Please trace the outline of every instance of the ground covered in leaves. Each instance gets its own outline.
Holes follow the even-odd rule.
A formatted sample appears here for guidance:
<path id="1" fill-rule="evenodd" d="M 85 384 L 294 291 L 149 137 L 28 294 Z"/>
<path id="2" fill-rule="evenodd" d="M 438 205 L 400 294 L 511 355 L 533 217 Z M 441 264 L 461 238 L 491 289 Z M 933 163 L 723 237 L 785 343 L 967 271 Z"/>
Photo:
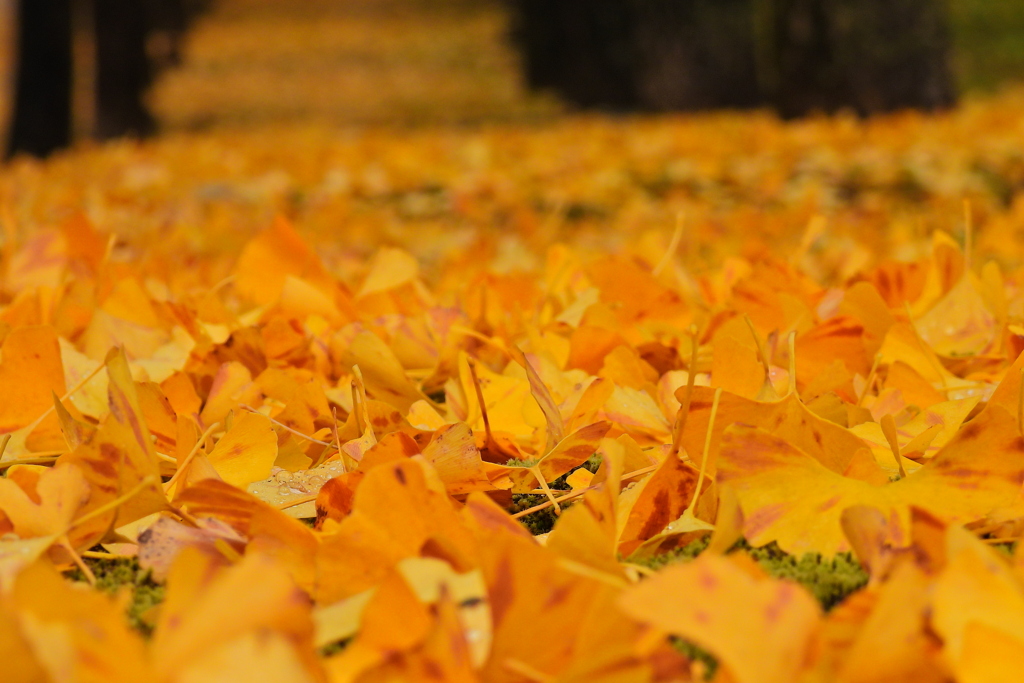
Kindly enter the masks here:
<path id="1" fill-rule="evenodd" d="M 567 118 L 540 125 L 413 131 L 292 127 L 277 134 L 223 132 L 83 149 L 43 163 L 21 160 L 0 171 L 0 433 L 0 660 L 10 681 L 377 681 L 761 681 L 1007 680 L 1024 660 L 1024 558 L 1014 543 L 1024 531 L 1022 410 L 1024 171 L 1024 95 L 1012 92 L 940 116 L 902 115 L 865 122 L 841 117 L 784 124 L 765 114 L 637 119 Z"/>

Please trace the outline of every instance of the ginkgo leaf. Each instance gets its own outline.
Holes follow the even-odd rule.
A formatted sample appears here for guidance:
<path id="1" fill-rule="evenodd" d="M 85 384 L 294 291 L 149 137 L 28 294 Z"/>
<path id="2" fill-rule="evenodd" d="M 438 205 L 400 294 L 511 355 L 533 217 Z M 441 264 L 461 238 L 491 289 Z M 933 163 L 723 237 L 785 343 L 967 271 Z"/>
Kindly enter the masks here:
<path id="1" fill-rule="evenodd" d="M 269 416 L 285 426 L 302 434 L 312 435 L 319 429 L 313 416 L 321 416 L 325 421 L 331 414 L 322 386 L 311 372 L 293 368 L 271 368 L 266 369 L 256 377 L 254 383 L 265 396 L 281 404 L 280 410 L 271 410 Z M 207 420 L 204 409 L 203 420 Z"/>
<path id="2" fill-rule="evenodd" d="M 358 465 L 360 472 L 366 472 L 376 466 L 412 457 L 422 452 L 420 446 L 406 432 L 396 431 L 385 435 L 363 453 Z M 455 439 L 461 447 L 466 445 L 461 440 Z M 332 461 L 328 461 L 324 466 L 330 466 Z"/>
<path id="3" fill-rule="evenodd" d="M 62 403 L 57 395 L 53 394 L 54 409 L 60 424 L 60 428 L 69 449 L 73 450 L 83 444 L 91 440 L 96 430 L 93 425 L 76 420 Z"/>
<path id="4" fill-rule="evenodd" d="M 574 652 L 564 644 L 578 641 L 582 630 L 622 619 L 622 613 L 609 601 L 600 599 L 608 592 L 616 594 L 620 591 L 594 578 L 581 576 L 559 565 L 557 558 L 529 539 L 505 532 L 492 534 L 489 543 L 481 547 L 483 572 L 490 599 L 493 618 L 493 642 L 490 655 L 480 674 L 484 678 L 506 676 L 508 660 L 520 662 L 531 670 L 553 676 L 571 665 Z"/>
<path id="5" fill-rule="evenodd" d="M 627 556 L 643 543 L 663 531 L 668 524 L 680 517 L 690 504 L 698 484 L 699 471 L 691 465 L 683 462 L 678 456 L 671 455 L 666 457 L 654 472 L 623 494 L 620 527 L 618 534 L 618 551 Z"/>
<path id="6" fill-rule="evenodd" d="M 274 506 L 283 509 L 291 515 L 296 515 L 294 508 L 303 506 L 292 504 L 319 492 L 326 483 L 334 478 L 346 473 L 346 467 L 340 459 L 334 459 L 313 468 L 292 473 L 282 470 L 271 469 L 272 474 L 267 479 L 249 484 L 245 490 L 257 498 Z"/>
<path id="7" fill-rule="evenodd" d="M 286 636 L 295 642 L 310 641 L 313 634 L 313 625 L 308 613 L 308 600 L 296 586 L 283 568 L 265 556 L 248 556 L 235 566 L 216 572 L 212 561 L 196 550 L 186 550 L 179 556 L 171 570 L 168 582 L 169 590 L 158 621 L 152 647 L 153 666 L 158 676 L 168 677 L 188 669 L 190 663 L 239 637 L 249 633 L 271 632 Z M 257 584 L 261 587 L 257 592 L 250 589 Z"/>
<path id="8" fill-rule="evenodd" d="M 11 397 L 17 396 L 19 400 L 6 400 L 0 408 L 0 433 L 9 433 L 30 426 L 37 434 L 37 444 L 41 446 L 40 450 L 62 445 L 59 428 L 55 415 L 47 416 L 52 404 L 52 394 L 64 395 L 65 390 L 64 375 L 57 335 L 53 327 L 43 326 L 17 328 L 4 337 L 0 365 L 0 395 Z M 46 437 L 41 442 L 38 437 L 45 433 Z M 42 418 L 42 422 L 37 425 L 36 421 Z"/>
<path id="9" fill-rule="evenodd" d="M 337 292 L 326 279 L 313 282 L 292 274 L 286 274 L 283 280 L 279 298 L 274 310 L 301 318 L 319 316 L 333 323 L 342 323 L 353 316 L 346 316 L 350 303 Z"/>
<path id="10" fill-rule="evenodd" d="M 659 572 L 656 576 L 624 592 L 619 601 L 622 610 L 631 617 L 693 642 L 710 651 L 739 683 L 781 683 L 796 680 L 820 623 L 820 609 L 811 596 L 796 584 L 767 578 L 755 579 L 727 558 L 714 555 L 703 555 L 692 563 L 676 565 Z"/>
<path id="11" fill-rule="evenodd" d="M 240 488 L 244 488 L 250 484 L 267 478 L 278 454 L 278 439 L 271 422 L 265 417 L 259 414 L 249 412 L 239 417 L 206 457 L 224 481 Z"/>
<path id="12" fill-rule="evenodd" d="M 854 434 L 834 423 L 815 415 L 794 394 L 777 401 L 755 401 L 723 392 L 714 426 L 711 432 L 710 452 L 714 454 L 719 451 L 723 434 L 728 427 L 735 424 L 758 426 L 791 442 L 833 471 L 841 473 L 847 469 L 857 451 L 865 447 L 865 443 Z M 697 459 L 702 451 L 710 419 L 714 390 L 706 387 L 694 387 L 690 411 L 682 437 L 682 444 L 691 458 Z M 708 472 L 714 473 L 713 465 Z"/>
<path id="13" fill-rule="evenodd" d="M 280 216 L 271 227 L 251 241 L 242 251 L 235 269 L 235 284 L 241 292 L 261 305 L 270 304 L 280 296 L 286 277 L 290 275 L 306 279 L 318 284 L 330 280 L 320 260 L 296 232 L 293 226 Z"/>
<path id="14" fill-rule="evenodd" d="M 375 467 L 367 472 L 355 491 L 351 513 L 329 529 L 325 526 L 316 560 L 320 578 L 318 600 L 332 602 L 355 594 L 376 584 L 399 559 L 423 555 L 443 557 L 459 567 L 464 566 L 476 552 L 469 531 L 462 525 L 442 482 L 438 481 L 439 490 L 434 488 L 428 476 L 429 463 L 408 459 Z"/>
<path id="15" fill-rule="evenodd" d="M 413 655 L 413 651 L 427 638 L 434 622 L 427 606 L 422 602 L 400 573 L 392 570 L 366 601 L 360 616 L 359 634 L 351 645 L 333 664 L 333 670 L 337 673 L 344 671 L 347 679 L 370 673 L 375 667 L 385 664 L 388 659 L 401 661 Z"/>
<path id="16" fill-rule="evenodd" d="M 761 363 L 758 359 L 757 349 L 730 336 L 724 336 L 714 344 L 712 371 L 712 386 L 721 387 L 732 394 L 755 400 L 761 390 L 764 383 Z"/>
<path id="17" fill-rule="evenodd" d="M 385 247 L 379 250 L 375 256 L 369 272 L 360 289 L 357 296 L 362 297 L 378 292 L 391 290 L 416 278 L 419 272 L 419 264 L 413 256 L 403 250 Z"/>
<path id="18" fill-rule="evenodd" d="M 954 375 L 942 365 L 937 355 L 921 338 L 913 326 L 904 322 L 897 322 L 889 330 L 879 351 L 880 362 L 889 365 L 899 362 L 908 366 L 918 375 L 934 386 L 947 389 L 960 388 L 966 393 L 975 388 L 973 384 Z M 963 396 L 947 392 L 947 398 L 960 398 L 972 395 L 968 392 Z"/>
<path id="19" fill-rule="evenodd" d="M 922 339 L 938 354 L 944 356 L 961 356 L 978 354 L 985 350 L 992 341 L 996 331 L 996 321 L 979 292 L 979 282 L 973 274 L 966 274 L 925 314 L 913 322 Z"/>
<path id="20" fill-rule="evenodd" d="M 496 432 L 505 432 L 520 437 L 530 435 L 538 428 L 527 419 L 525 405 L 532 402 L 529 382 L 521 377 L 491 371 L 479 364 L 471 369 L 469 356 L 462 354 L 459 358 L 459 380 L 466 398 L 466 408 L 463 419 L 475 429 L 484 430 L 485 426 L 475 384 L 479 385 L 490 427 Z M 459 415 L 456 413 L 448 419 L 452 421 Z"/>
<path id="21" fill-rule="evenodd" d="M 0 546 L 0 590 L 7 590 L 24 568 L 32 564 L 46 553 L 49 548 L 60 538 L 56 533 L 48 536 L 41 536 L 24 539 L 5 539 Z"/>
<path id="22" fill-rule="evenodd" d="M 33 653 L 26 635 L 22 633 L 22 628 L 18 621 L 18 615 L 5 606 L 0 608 L 0 655 L 5 663 L 5 675 L 14 681 L 45 681 L 49 677 L 43 665 Z M 5 586 L 2 568 L 0 569 L 0 586 Z M 0 558 L 0 568 L 3 561 Z"/>
<path id="23" fill-rule="evenodd" d="M 61 457 L 61 461 L 77 465 L 86 476 L 93 494 L 83 512 L 88 513 L 124 496 L 131 495 L 110 514 L 94 518 L 91 523 L 92 529 L 84 528 L 79 530 L 86 538 L 90 532 L 102 536 L 108 526 L 116 520 L 122 525 L 167 508 L 168 503 L 160 484 L 160 473 L 151 435 L 142 417 L 137 394 L 123 350 L 115 349 L 107 356 L 106 365 L 109 375 L 110 413 L 90 440 Z"/>
<path id="24" fill-rule="evenodd" d="M 546 451 L 551 451 L 565 436 L 564 425 L 561 414 L 548 388 L 543 382 L 527 356 L 516 347 L 512 347 L 510 353 L 512 357 L 526 372 L 532 394 L 534 399 L 540 407 L 545 417 L 547 424 L 547 440 Z"/>
<path id="25" fill-rule="evenodd" d="M 607 422 L 598 422 L 582 428 L 564 438 L 532 467 L 507 467 L 502 470 L 513 481 L 513 491 L 529 490 L 543 482 L 549 482 L 581 465 L 597 452 L 599 442 L 608 432 L 611 425 Z"/>
<path id="26" fill-rule="evenodd" d="M 596 377 L 580 395 L 566 424 L 569 431 L 573 431 L 585 425 L 594 423 L 598 412 L 610 399 L 615 389 L 614 382 Z"/>
<path id="27" fill-rule="evenodd" d="M 463 495 L 475 491 L 491 490 L 494 488 L 485 470 L 471 430 L 464 422 L 444 427 L 437 431 L 433 439 L 423 450 L 423 457 L 432 464 L 451 495 Z"/>
<path id="28" fill-rule="evenodd" d="M 598 378 L 607 379 L 620 386 L 624 386 L 639 390 L 645 388 L 646 385 L 655 383 L 659 377 L 656 370 L 642 358 L 637 350 L 626 345 L 620 345 L 605 356 L 602 368 L 598 373 Z"/>
<path id="29" fill-rule="evenodd" d="M 572 563 L 576 571 L 581 571 L 576 565 L 583 565 L 583 571 L 589 574 L 591 570 L 602 573 L 611 581 L 617 580 L 625 582 L 625 571 L 618 561 L 618 530 L 617 525 L 618 503 L 624 457 L 623 453 L 610 450 L 605 455 L 606 476 L 596 490 L 587 491 L 582 500 L 563 513 L 548 537 L 546 547 Z"/>
<path id="30" fill-rule="evenodd" d="M 358 366 L 370 395 L 399 409 L 404 412 L 417 400 L 427 400 L 425 395 L 408 379 L 402 366 L 392 350 L 381 339 L 371 332 L 363 331 L 355 336 L 347 345 L 339 361 L 346 367 Z"/>
<path id="31" fill-rule="evenodd" d="M 474 657 L 472 642 L 477 636 L 478 630 L 465 628 L 459 606 L 454 597 L 443 592 L 434 609 L 435 620 L 433 626 L 416 658 L 409 668 L 414 676 L 425 678 L 440 673 L 440 677 L 447 681 L 471 683 L 479 679 L 475 671 L 482 662 L 483 657 Z"/>
<path id="32" fill-rule="evenodd" d="M 916 460 L 932 457 L 956 434 L 967 416 L 979 402 L 976 397 L 940 403 L 924 410 L 910 421 L 898 427 L 897 434 L 901 455 Z M 880 464 L 885 464 L 894 470 L 891 449 L 878 423 L 866 422 L 850 429 L 871 448 L 872 453 Z"/>
<path id="33" fill-rule="evenodd" d="M 1019 231 L 1022 215 L 1020 93 L 977 98 L 963 109 L 862 120 L 839 115 L 792 123 L 768 115 L 580 118 L 508 86 L 494 57 L 504 9 L 434 11 L 423 3 L 341 3 L 326 23 L 314 3 L 285 2 L 266 13 L 236 1 L 189 34 L 191 60 L 152 92 L 157 119 L 190 129 L 210 102 L 245 104 L 248 131 L 215 116 L 204 130 L 137 142 L 89 145 L 43 160 L 15 160 L 0 169 L 0 385 L 0 559 L 0 681 L 189 683 L 268 679 L 299 682 L 462 681 L 609 683 L 664 681 L 837 683 L 1014 681 L 1021 677 L 1024 504 L 1024 294 Z M 337 118 L 399 122 L 346 133 L 300 119 L 263 129 L 258 98 L 302 103 L 304 92 Z M 344 79 L 330 79 L 333 57 L 308 70 L 310 54 L 341 34 L 360 37 L 359 58 Z M 240 63 L 257 76 L 286 53 L 289 68 L 266 88 L 236 69 L 201 69 L 205 86 L 179 91 L 208 61 Z M 497 111 L 507 124 L 436 127 L 430 120 L 487 119 Z M 384 84 L 417 91 L 396 105 Z M 764 572 L 798 577 L 809 590 L 768 578 Z M 836 551 L 852 548 L 866 577 Z"/>
<path id="34" fill-rule="evenodd" d="M 79 590 L 60 576 L 53 568 L 42 563 L 37 563 L 20 573 L 9 594 L 10 602 L 20 614 L 25 639 L 44 667 L 52 672 L 64 672 L 75 680 L 147 680 L 153 675 L 146 657 L 142 639 L 126 624 L 120 605 L 108 596 L 95 592 Z"/>
<path id="35" fill-rule="evenodd" d="M 1016 421 L 1000 409 L 992 409 L 968 423 L 932 460 L 909 477 L 879 487 L 834 473 L 806 454 L 780 438 L 755 428 L 735 426 L 726 431 L 719 461 L 718 480 L 735 488 L 745 517 L 744 534 L 753 545 L 762 545 L 774 540 L 789 553 L 817 552 L 829 555 L 848 548 L 840 527 L 840 516 L 847 507 L 866 504 L 896 516 L 901 522 L 893 531 L 892 543 L 899 546 L 907 544 L 909 506 L 915 505 L 931 512 L 939 519 L 964 523 L 980 519 L 989 511 L 1014 499 L 1024 479 L 1024 446 L 1017 432 Z"/>
<path id="36" fill-rule="evenodd" d="M 934 589 L 932 624 L 944 640 L 944 650 L 956 674 L 966 680 L 982 680 L 970 670 L 978 666 L 977 662 L 964 662 L 965 648 L 981 649 L 977 633 L 972 631 L 972 627 L 980 626 L 993 631 L 992 637 L 1017 643 L 1016 650 L 1024 646 L 1024 589 L 1005 561 L 966 531 L 953 527 L 947 533 L 948 563 L 937 578 Z"/>
<path id="37" fill-rule="evenodd" d="M 190 660 L 177 675 L 177 680 L 187 683 L 228 683 L 244 678 L 249 680 L 263 678 L 284 683 L 315 683 L 316 679 L 288 639 L 274 632 L 259 632 L 253 631 L 241 635 Z"/>
<path id="38" fill-rule="evenodd" d="M 948 673 L 941 661 L 935 644 L 925 625 L 928 612 L 930 583 L 928 575 L 908 561 L 899 565 L 886 583 L 880 587 L 871 587 L 855 595 L 828 614 L 822 629 L 824 652 L 817 659 L 817 677 L 808 676 L 809 680 L 831 680 L 855 683 L 878 680 L 879 672 L 892 679 L 937 682 L 948 680 Z"/>
<path id="39" fill-rule="evenodd" d="M 222 424 L 226 417 L 243 395 L 243 392 L 252 386 L 252 376 L 249 370 L 242 364 L 238 362 L 229 362 L 220 366 L 212 380 L 212 385 L 201 412 L 200 417 L 202 424 L 207 425 L 218 423 Z"/>
<path id="40" fill-rule="evenodd" d="M 236 552 L 240 552 L 244 547 L 245 540 L 228 525 L 213 518 L 204 519 L 200 528 L 184 525 L 168 517 L 161 517 L 138 536 L 138 556 L 140 567 L 150 570 L 155 580 L 164 582 L 173 563 L 181 551 L 186 547 L 200 550 L 216 558 L 222 557 L 222 544 L 226 544 Z"/>
<path id="41" fill-rule="evenodd" d="M 0 509 L 12 523 L 14 533 L 22 539 L 65 534 L 90 497 L 90 489 L 86 478 L 79 468 L 71 464 L 61 464 L 41 474 L 32 497 L 10 478 L 0 478 Z"/>
<path id="42" fill-rule="evenodd" d="M 474 629 L 476 637 L 471 645 L 476 663 L 481 663 L 488 653 L 490 622 L 485 587 L 479 569 L 462 574 L 455 572 L 447 562 L 433 558 L 407 558 L 397 563 L 396 569 L 420 602 L 427 605 L 438 602 L 443 594 L 452 599 L 459 605 L 459 615 L 467 630 Z M 359 631 L 361 617 L 370 599 L 381 588 L 377 586 L 340 602 L 320 607 L 314 611 L 317 645 L 324 645 L 351 637 Z"/>
<path id="43" fill-rule="evenodd" d="M 665 442 L 665 436 L 671 432 L 668 422 L 651 395 L 646 392 L 626 387 L 616 386 L 611 396 L 605 403 L 598 416 L 619 426 L 644 445 Z"/>

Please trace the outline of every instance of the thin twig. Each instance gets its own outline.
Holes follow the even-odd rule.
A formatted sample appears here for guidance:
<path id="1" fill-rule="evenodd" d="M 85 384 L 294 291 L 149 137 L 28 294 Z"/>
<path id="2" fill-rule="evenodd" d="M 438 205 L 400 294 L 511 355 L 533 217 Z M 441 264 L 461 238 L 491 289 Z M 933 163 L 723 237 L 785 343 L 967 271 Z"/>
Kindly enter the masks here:
<path id="1" fill-rule="evenodd" d="M 553 504 L 550 499 L 544 503 L 513 514 L 512 517 L 517 519 L 529 514 L 548 508 Z M 556 502 L 561 503 L 581 496 L 587 492 L 597 488 L 601 484 L 579 489 L 565 496 L 558 498 Z M 657 469 L 660 465 L 654 465 L 622 475 L 621 479 L 624 480 L 652 472 Z"/>
<path id="2" fill-rule="evenodd" d="M 169 491 L 174 484 L 185 471 L 192 460 L 198 453 L 201 447 L 209 436 L 212 434 L 213 430 L 220 425 L 216 422 L 209 426 L 205 432 L 200 436 L 196 443 L 177 468 L 171 478 L 163 487 L 165 492 Z"/>
<path id="3" fill-rule="evenodd" d="M 86 577 L 91 586 L 96 587 L 96 578 L 94 574 L 79 554 L 73 548 L 67 535 L 63 535 L 58 542 L 71 556 L 74 562 Z"/>
<path id="4" fill-rule="evenodd" d="M 318 497 L 318 493 L 314 493 L 298 498 L 292 500 L 275 506 L 275 509 L 282 510 L 302 504 L 315 501 Z"/>
<path id="5" fill-rule="evenodd" d="M 61 454 L 56 454 L 52 455 L 45 455 L 29 458 L 17 459 L 4 462 L 0 462 L 0 470 L 6 469 L 15 465 L 38 465 L 53 464 Z"/>
<path id="6" fill-rule="evenodd" d="M 115 509 L 132 498 L 146 488 L 159 482 L 159 479 L 154 476 L 147 476 L 127 493 L 97 508 L 73 521 L 71 528 L 79 526 L 103 514 Z"/>
<path id="7" fill-rule="evenodd" d="M 292 428 L 277 420 L 268 416 L 264 416 L 269 420 L 287 431 L 308 441 L 325 446 L 331 446 L 333 443 L 321 441 Z M 240 407 L 244 408 L 252 412 L 263 415 L 259 410 L 247 404 L 240 404 Z"/>

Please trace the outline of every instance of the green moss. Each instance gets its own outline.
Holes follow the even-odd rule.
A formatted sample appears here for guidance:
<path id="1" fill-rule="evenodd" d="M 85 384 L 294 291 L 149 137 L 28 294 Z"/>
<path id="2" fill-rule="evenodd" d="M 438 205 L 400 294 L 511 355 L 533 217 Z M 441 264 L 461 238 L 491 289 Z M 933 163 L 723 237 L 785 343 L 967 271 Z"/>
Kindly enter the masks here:
<path id="1" fill-rule="evenodd" d="M 676 637 L 672 637 L 671 642 L 675 649 L 692 661 L 698 661 L 703 663 L 705 667 L 705 673 L 702 680 L 708 681 L 713 679 L 718 667 L 718 660 L 712 655 L 690 641 Z"/>
<path id="2" fill-rule="evenodd" d="M 705 550 L 710 540 L 710 535 L 694 541 L 685 546 L 663 554 L 652 557 L 648 557 L 640 559 L 628 558 L 627 561 L 636 564 L 655 570 L 659 570 L 669 565 L 689 561 L 696 558 L 699 554 Z"/>
<path id="3" fill-rule="evenodd" d="M 339 653 L 343 651 L 353 639 L 351 637 L 333 642 L 318 648 L 318 655 L 325 658 Z"/>
<path id="4" fill-rule="evenodd" d="M 504 465 L 508 467 L 521 467 L 526 468 L 534 466 L 539 462 L 539 458 L 525 459 L 518 459 L 514 458 L 508 460 Z"/>
<path id="5" fill-rule="evenodd" d="M 599 453 L 594 453 L 581 467 L 588 470 L 592 473 L 596 473 L 600 465 L 603 461 L 603 456 Z"/>
<path id="6" fill-rule="evenodd" d="M 1010 557 L 1012 557 L 1015 551 L 1017 543 L 1015 542 L 1011 542 L 994 544 L 991 547 Z"/>
<path id="7" fill-rule="evenodd" d="M 567 476 L 576 470 L 582 468 L 587 470 L 592 473 L 596 473 L 603 460 L 603 456 L 598 453 L 594 453 L 583 464 L 557 479 L 549 485 L 554 489 L 557 482 L 564 482 Z M 525 459 L 513 459 L 506 461 L 505 466 L 510 467 L 522 467 L 526 468 L 535 466 L 540 460 L 539 458 Z M 562 487 L 567 489 L 567 486 Z"/>
<path id="8" fill-rule="evenodd" d="M 522 517 L 518 520 L 534 535 L 538 535 L 550 532 L 553 528 L 558 518 L 552 505 L 546 508 Z M 512 494 L 513 501 L 509 511 L 513 514 L 547 502 L 548 498 L 543 494 Z M 557 491 L 571 489 L 565 481 L 567 474 L 549 483 L 549 488 Z M 561 506 L 563 510 L 570 506 L 573 502 L 568 502 Z"/>
<path id="9" fill-rule="evenodd" d="M 759 548 L 752 548 L 743 540 L 734 545 L 734 550 L 746 550 L 757 563 L 772 577 L 791 580 L 801 584 L 814 596 L 826 611 L 830 609 L 867 583 L 868 576 L 850 553 L 841 553 L 827 560 L 816 554 L 806 554 L 800 558 L 783 552 L 775 543 Z M 652 558 L 630 559 L 631 562 L 656 570 L 675 563 L 691 561 L 706 549 L 711 537 L 705 537 L 673 551 Z M 705 680 L 712 679 L 718 665 L 717 660 L 709 653 L 690 641 L 678 638 L 672 638 L 674 647 L 692 660 L 703 662 L 706 668 Z"/>
<path id="10" fill-rule="evenodd" d="M 838 604 L 849 595 L 863 587 L 868 582 L 868 575 L 851 553 L 841 553 L 830 559 L 825 559 L 821 555 L 809 553 L 800 558 L 786 553 L 773 543 L 763 547 L 750 549 L 750 554 L 768 574 L 776 578 L 792 580 L 804 586 L 819 602 L 826 611 Z"/>
<path id="11" fill-rule="evenodd" d="M 539 535 L 550 532 L 553 528 L 559 516 L 555 514 L 553 506 L 544 509 L 519 518 L 519 522 L 524 526 L 534 535 Z M 511 515 L 547 502 L 548 498 L 543 494 L 512 494 L 512 504 L 508 509 Z M 551 490 L 564 491 L 572 488 L 565 482 L 567 478 L 575 469 L 547 484 Z M 506 464 L 510 466 L 530 467 L 537 462 L 513 460 Z M 569 502 L 560 506 L 564 509 L 570 506 L 573 502 Z M 591 461 L 589 460 L 580 467 L 586 467 Z"/>
<path id="12" fill-rule="evenodd" d="M 867 583 L 868 575 L 850 553 L 841 553 L 830 559 L 826 559 L 819 555 L 809 553 L 799 557 L 785 553 L 774 543 L 758 548 L 752 548 L 744 541 L 740 541 L 735 548 L 747 550 L 753 559 L 772 577 L 791 580 L 801 584 L 814 596 L 825 610 L 830 609 Z M 693 560 L 707 547 L 710 538 L 706 537 L 673 551 L 656 557 L 634 560 L 635 563 L 657 570 L 671 564 Z"/>
<path id="13" fill-rule="evenodd" d="M 132 599 L 128 606 L 126 615 L 131 626 L 146 637 L 151 635 L 152 627 L 143 621 L 142 616 L 146 611 L 162 603 L 165 596 L 165 587 L 152 580 L 149 570 L 140 567 L 136 558 L 126 558 L 100 559 L 86 558 L 85 562 L 96 577 L 96 588 L 107 593 L 115 593 L 123 586 L 128 586 L 131 591 Z M 71 580 L 85 582 L 87 577 L 77 569 L 66 574 Z"/>
<path id="14" fill-rule="evenodd" d="M 534 535 L 538 535 L 551 532 L 558 517 L 555 513 L 553 506 L 521 517 L 518 521 Z M 517 513 L 548 501 L 546 496 L 542 494 L 512 494 L 513 503 L 508 509 L 511 514 Z"/>

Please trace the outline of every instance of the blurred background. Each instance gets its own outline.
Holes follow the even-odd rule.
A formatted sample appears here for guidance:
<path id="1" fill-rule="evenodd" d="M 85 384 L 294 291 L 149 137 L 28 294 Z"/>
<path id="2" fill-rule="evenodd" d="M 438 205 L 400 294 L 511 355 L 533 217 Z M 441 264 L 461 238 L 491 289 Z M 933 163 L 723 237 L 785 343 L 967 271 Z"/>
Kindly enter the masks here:
<path id="1" fill-rule="evenodd" d="M 419 126 L 546 120 L 580 110 L 631 112 L 771 108 L 785 118 L 846 109 L 864 115 L 907 108 L 942 109 L 971 94 L 1003 88 L 1024 77 L 1024 0 L 21 0 L 0 0 L 0 127 L 9 151 L 43 155 L 83 140 L 152 135 L 159 131 L 233 129 L 298 124 Z"/>

